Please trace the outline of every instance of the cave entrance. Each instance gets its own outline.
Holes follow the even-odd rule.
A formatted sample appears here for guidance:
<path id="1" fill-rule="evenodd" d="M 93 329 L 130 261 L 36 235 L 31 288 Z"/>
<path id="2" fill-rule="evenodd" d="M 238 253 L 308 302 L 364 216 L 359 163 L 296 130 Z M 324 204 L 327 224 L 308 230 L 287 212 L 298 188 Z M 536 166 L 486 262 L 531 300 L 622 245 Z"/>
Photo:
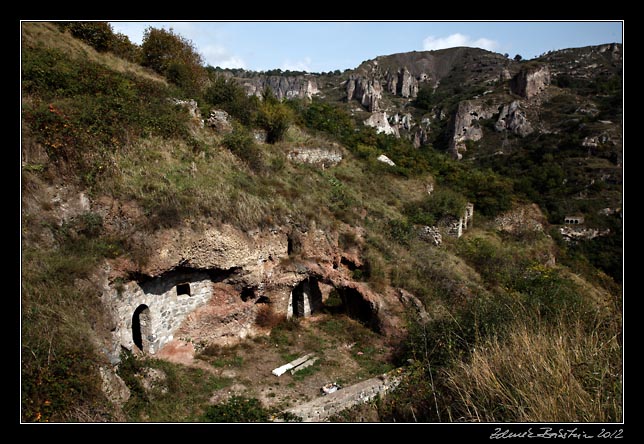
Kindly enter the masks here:
<path id="1" fill-rule="evenodd" d="M 349 317 L 358 321 L 367 327 L 376 332 L 380 331 L 378 318 L 370 302 L 366 300 L 363 296 L 357 289 L 349 287 L 336 287 L 336 291 L 341 301 L 341 307 L 337 307 L 336 311 L 344 312 Z"/>
<path id="2" fill-rule="evenodd" d="M 322 294 L 319 287 L 317 279 L 313 277 L 309 277 L 301 282 L 293 289 L 291 294 L 292 298 L 292 312 L 295 317 L 304 317 L 309 316 L 316 311 L 322 306 Z"/>
<path id="3" fill-rule="evenodd" d="M 142 305 L 138 306 L 134 312 L 132 319 L 132 335 L 134 344 L 142 351 L 146 352 L 149 351 L 149 338 L 151 334 L 151 320 L 149 307 L 143 303 Z"/>

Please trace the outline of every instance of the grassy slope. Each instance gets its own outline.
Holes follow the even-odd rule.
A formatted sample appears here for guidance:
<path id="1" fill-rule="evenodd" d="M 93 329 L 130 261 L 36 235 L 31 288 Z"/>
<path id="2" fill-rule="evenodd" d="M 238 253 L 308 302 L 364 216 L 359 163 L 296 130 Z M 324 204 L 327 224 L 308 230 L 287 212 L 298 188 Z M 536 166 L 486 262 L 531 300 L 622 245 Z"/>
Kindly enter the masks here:
<path id="1" fill-rule="evenodd" d="M 34 67 L 46 50 L 57 50 L 61 69 L 69 69 L 69 59 L 87 58 L 91 70 L 122 86 L 128 118 L 117 116 L 111 125 L 124 125 L 127 131 L 112 134 L 113 127 L 100 128 L 95 136 L 69 138 L 80 150 L 90 141 L 103 148 L 97 159 L 91 149 L 86 157 L 26 164 L 23 173 L 23 211 L 23 419 L 28 421 L 111 420 L 115 414 L 101 393 L 96 366 L 105 363 L 88 338 L 98 338 L 107 331 L 107 323 L 95 301 L 99 290 L 93 287 L 91 273 L 102 258 L 124 255 L 145 261 L 126 233 L 108 233 L 92 213 L 58 227 L 46 202 L 33 206 L 34 197 L 50 183 L 62 181 L 88 191 L 94 199 L 104 194 L 139 206 L 146 216 L 134 231 L 153 230 L 162 225 L 179 225 L 204 218 L 212 222 L 226 222 L 247 229 L 291 221 L 305 223 L 312 219 L 325 229 L 334 230 L 340 221 L 367 229 L 365 255 L 373 266 L 367 278 L 376 290 L 387 284 L 405 288 L 419 296 L 433 317 L 420 340 L 414 335 L 401 355 L 419 358 L 418 344 L 431 344 L 431 365 L 455 366 L 465 373 L 472 347 L 481 340 L 515 349 L 526 342 L 512 340 L 518 333 L 536 341 L 542 337 L 542 329 L 525 327 L 526 319 L 547 309 L 559 314 L 573 306 L 549 306 L 561 296 L 584 304 L 596 319 L 610 318 L 611 305 L 590 302 L 586 290 L 579 291 L 579 300 L 570 296 L 567 271 L 562 269 L 554 282 L 537 267 L 538 280 L 520 275 L 529 266 L 535 267 L 534 258 L 555 248 L 545 236 L 530 240 L 498 237 L 480 218 L 477 229 L 458 241 L 447 239 L 442 249 L 433 249 L 414 236 L 402 237 L 391 232 L 390 220 L 404 220 L 404 205 L 422 198 L 429 175 L 407 179 L 370 166 L 348 153 L 341 165 L 325 171 L 290 163 L 285 159 L 285 150 L 303 142 L 310 145 L 329 143 L 321 136 L 309 134 L 304 129 L 292 128 L 283 143 L 262 147 L 262 171 L 253 171 L 220 144 L 220 138 L 208 130 L 191 126 L 178 109 L 160 108 L 155 111 L 167 120 L 151 120 L 174 123 L 178 129 L 156 128 L 142 107 L 129 107 L 142 91 L 152 91 L 158 104 L 173 93 L 162 80 L 139 67 L 97 52 L 46 24 L 24 25 L 25 51 L 34 51 Z M 72 88 L 52 90 L 37 85 L 24 97 L 25 125 L 31 130 L 23 144 L 46 145 L 50 159 L 54 158 L 58 132 L 45 133 L 32 116 L 48 116 L 50 103 L 70 117 L 67 123 L 83 129 L 98 102 L 90 100 L 91 84 L 79 92 Z M 595 399 L 612 386 L 612 402 L 592 404 L 575 418 L 618 418 L 619 385 L 581 383 L 582 399 Z M 180 408 L 158 415 L 166 420 L 187 420 L 195 415 L 193 407 Z M 181 373 L 169 387 L 179 394 L 190 381 L 190 374 Z M 618 327 L 592 324 L 587 334 L 605 336 Z M 572 352 L 585 339 L 572 330 L 568 343 Z M 426 392 L 414 393 L 421 404 L 436 394 L 431 386 Z M 618 367 L 619 349 L 611 348 L 607 360 Z M 485 402 L 463 399 L 462 411 L 470 410 L 472 402 L 485 409 Z M 405 414 L 384 408 L 382 417 Z M 403 390 L 398 401 L 400 406 L 410 401 Z M 456 394 L 442 391 L 446 405 Z M 205 400 L 194 396 L 185 402 L 203 404 Z M 423 369 L 417 373 L 420 382 L 428 381 Z M 82 114 L 72 113 L 81 102 L 85 103 Z M 612 299 L 606 291 L 594 289 L 606 300 Z M 511 420 L 516 417 L 509 413 L 496 419 Z M 434 412 L 427 409 L 425 419 L 434 419 Z M 544 417 L 535 403 L 535 418 Z M 218 388 L 218 380 L 203 390 Z M 533 398 L 524 396 L 520 402 L 531 403 Z M 529 306 L 524 315 L 519 307 Z"/>

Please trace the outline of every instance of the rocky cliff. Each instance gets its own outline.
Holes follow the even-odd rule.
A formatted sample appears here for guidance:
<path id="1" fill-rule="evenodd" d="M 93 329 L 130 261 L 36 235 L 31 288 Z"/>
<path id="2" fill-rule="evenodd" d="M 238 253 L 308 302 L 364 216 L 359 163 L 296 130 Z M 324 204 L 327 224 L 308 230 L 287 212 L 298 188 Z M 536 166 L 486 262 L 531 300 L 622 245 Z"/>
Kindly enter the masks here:
<path id="1" fill-rule="evenodd" d="M 305 98 L 310 99 L 319 92 L 317 80 L 314 75 L 284 76 L 271 75 L 271 76 L 260 75 L 256 77 L 239 79 L 249 95 L 255 95 L 260 97 L 266 88 L 270 88 L 279 100 L 297 98 Z"/>
<path id="2" fill-rule="evenodd" d="M 541 93 L 550 83 L 550 72 L 548 66 L 540 66 L 530 66 L 522 68 L 510 81 L 510 87 L 512 92 L 524 98 L 529 99 Z"/>

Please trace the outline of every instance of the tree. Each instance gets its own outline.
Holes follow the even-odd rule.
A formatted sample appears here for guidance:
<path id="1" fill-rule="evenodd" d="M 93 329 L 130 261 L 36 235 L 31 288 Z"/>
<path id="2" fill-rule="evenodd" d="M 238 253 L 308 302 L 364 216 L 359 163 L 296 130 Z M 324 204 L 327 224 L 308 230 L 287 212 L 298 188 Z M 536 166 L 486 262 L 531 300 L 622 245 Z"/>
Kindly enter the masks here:
<path id="1" fill-rule="evenodd" d="M 179 35 L 174 33 L 172 29 L 166 30 L 149 27 L 145 31 L 141 47 L 142 55 L 142 65 L 150 68 L 160 74 L 165 76 L 172 82 L 183 89 L 188 95 L 197 95 L 206 83 L 206 75 L 203 65 L 203 60 L 191 41 Z"/>
<path id="2" fill-rule="evenodd" d="M 267 131 L 267 142 L 272 144 L 281 141 L 293 120 L 292 110 L 283 103 L 279 101 L 271 89 L 267 88 L 263 91 L 262 100 L 258 117 L 258 124 Z"/>
<path id="3" fill-rule="evenodd" d="M 210 86 L 205 90 L 204 97 L 206 102 L 213 106 L 223 109 L 242 123 L 248 126 L 254 122 L 259 108 L 259 103 L 256 96 L 248 96 L 243 88 L 238 82 L 233 79 L 228 79 L 222 75 L 215 74 L 210 77 Z"/>
<path id="4" fill-rule="evenodd" d="M 83 41 L 91 46 L 99 52 L 104 52 L 110 50 L 114 36 L 111 25 L 107 22 L 62 22 L 58 25 L 64 30 L 69 30 L 74 37 Z"/>
<path id="5" fill-rule="evenodd" d="M 520 62 L 523 58 L 520 54 L 516 54 L 514 58 L 515 61 Z"/>

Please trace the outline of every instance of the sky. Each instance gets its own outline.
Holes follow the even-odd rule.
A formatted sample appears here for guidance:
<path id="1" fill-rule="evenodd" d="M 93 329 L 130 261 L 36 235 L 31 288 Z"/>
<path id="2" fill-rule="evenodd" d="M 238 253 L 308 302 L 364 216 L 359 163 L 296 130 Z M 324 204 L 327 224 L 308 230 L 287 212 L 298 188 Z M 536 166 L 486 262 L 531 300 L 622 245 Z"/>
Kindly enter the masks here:
<path id="1" fill-rule="evenodd" d="M 324 72 L 354 68 L 364 61 L 383 55 L 403 52 L 433 50 L 459 46 L 477 47 L 514 57 L 517 53 L 525 59 L 530 59 L 552 50 L 617 42 L 622 43 L 623 21 L 565 22 L 480 22 L 348 22 L 194 22 L 123 22 L 110 22 L 114 30 L 128 36 L 133 43 L 141 44 L 145 29 L 149 27 L 169 29 L 192 41 L 207 65 L 261 71 L 272 69 Z"/>

